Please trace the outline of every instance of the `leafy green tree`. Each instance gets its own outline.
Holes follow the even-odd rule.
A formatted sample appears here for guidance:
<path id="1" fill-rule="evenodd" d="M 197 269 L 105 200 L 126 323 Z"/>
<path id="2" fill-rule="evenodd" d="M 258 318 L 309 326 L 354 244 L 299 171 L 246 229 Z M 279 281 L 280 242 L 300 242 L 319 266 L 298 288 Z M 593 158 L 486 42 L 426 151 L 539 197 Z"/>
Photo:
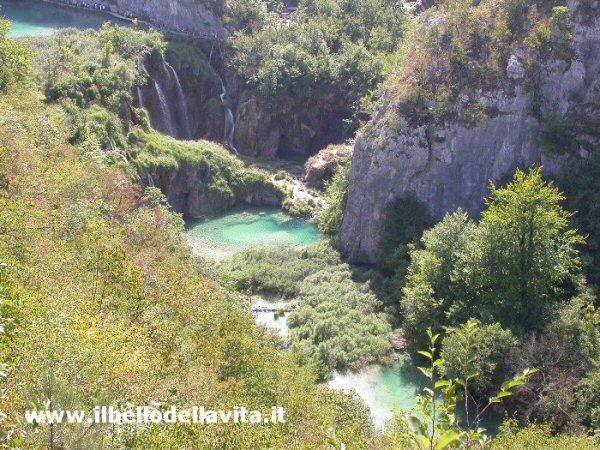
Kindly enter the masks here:
<path id="1" fill-rule="evenodd" d="M 527 378 L 534 374 L 537 370 L 527 369 L 510 380 L 504 382 L 497 394 L 489 398 L 488 403 L 480 410 L 476 411 L 475 417 L 469 418 L 469 408 L 465 407 L 467 414 L 465 422 L 461 423 L 455 414 L 461 392 L 466 406 L 470 395 L 470 383 L 476 379 L 477 373 L 463 372 L 456 380 L 440 377 L 439 372 L 445 361 L 437 356 L 437 343 L 441 334 L 433 334 L 430 328 L 427 333 L 430 342 L 428 350 L 418 351 L 429 363 L 429 367 L 418 367 L 429 381 L 431 387 L 426 387 L 422 395 L 417 396 L 417 406 L 414 414 L 396 415 L 396 431 L 389 436 L 399 449 L 412 448 L 422 450 L 433 450 L 483 448 L 489 440 L 489 436 L 485 434 L 486 430 L 480 427 L 480 422 L 491 406 L 502 402 L 507 398 L 513 395 L 513 391 L 527 382 Z M 479 327 L 478 322 L 470 321 L 462 327 L 462 333 L 475 336 Z M 465 348 L 468 356 L 476 350 L 469 345 Z"/>
<path id="2" fill-rule="evenodd" d="M 473 317 L 487 324 L 496 322 L 520 336 L 529 331 L 542 329 L 550 319 L 553 308 L 578 294 L 584 286 L 578 248 L 585 240 L 569 227 L 572 214 L 562 208 L 561 203 L 564 197 L 552 183 L 544 181 L 540 169 L 534 169 L 528 172 L 517 171 L 512 182 L 502 188 L 493 186 L 480 222 L 476 226 L 462 211 L 446 216 L 444 220 L 423 235 L 422 242 L 423 249 L 411 250 L 411 262 L 401 300 L 401 308 L 404 319 L 403 329 L 411 352 L 423 344 L 423 327 L 432 326 L 435 332 L 440 332 L 443 326 L 455 326 Z"/>
<path id="3" fill-rule="evenodd" d="M 402 291 L 400 304 L 403 317 L 403 330 L 410 353 L 415 353 L 427 343 L 424 330 L 430 327 L 436 332 L 441 332 L 443 326 L 449 325 L 446 314 L 458 300 L 464 298 L 464 288 L 459 280 L 455 280 L 455 269 L 460 255 L 477 230 L 476 225 L 464 211 L 460 210 L 452 214 L 447 214 L 442 221 L 424 233 L 421 242 L 421 248 L 415 248 L 410 251 L 411 262 L 407 272 L 406 284 Z"/>
<path id="4" fill-rule="evenodd" d="M 585 241 L 569 226 L 573 215 L 562 207 L 564 196 L 553 184 L 543 179 L 541 169 L 533 169 L 528 172 L 517 170 L 512 182 L 504 187 L 492 186 L 491 195 L 486 201 L 486 208 L 482 214 L 478 232 L 466 247 L 459 265 L 459 277 L 463 279 L 472 308 L 476 309 L 484 322 L 498 321 L 505 327 L 520 331 L 540 329 L 547 320 L 554 305 L 573 296 L 582 281 L 581 264 L 577 247 Z"/>
<path id="5" fill-rule="evenodd" d="M 506 357 L 517 342 L 510 330 L 503 330 L 499 324 L 482 325 L 474 319 L 459 327 L 450 329 L 442 341 L 441 358 L 445 361 L 442 370 L 446 378 L 453 379 L 460 378 L 462 374 L 474 374 L 474 378 L 469 387 L 475 396 L 481 397 L 499 386 L 507 373 Z"/>
<path id="6" fill-rule="evenodd" d="M 0 17 L 0 93 L 4 93 L 10 88 L 25 82 L 29 74 L 32 55 L 31 49 L 27 44 L 18 42 L 8 37 L 8 33 L 10 30 L 10 22 L 2 17 Z"/>

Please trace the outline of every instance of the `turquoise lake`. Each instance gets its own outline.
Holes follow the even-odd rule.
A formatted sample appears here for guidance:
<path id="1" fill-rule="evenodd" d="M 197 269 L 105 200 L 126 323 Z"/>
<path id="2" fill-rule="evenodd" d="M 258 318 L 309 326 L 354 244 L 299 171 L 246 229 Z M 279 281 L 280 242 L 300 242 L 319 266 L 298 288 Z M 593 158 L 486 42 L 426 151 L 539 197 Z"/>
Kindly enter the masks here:
<path id="1" fill-rule="evenodd" d="M 14 38 L 44 36 L 50 35 L 62 28 L 75 28 L 80 30 L 91 29 L 99 29 L 105 21 L 122 24 L 127 24 L 127 22 L 116 19 L 102 13 L 80 9 L 60 6 L 39 1 L 23 0 L 0 0 L 0 15 L 9 19 L 12 23 L 9 36 Z"/>
<path id="2" fill-rule="evenodd" d="M 217 217 L 198 222 L 190 221 L 186 222 L 188 239 L 195 253 L 208 258 L 219 260 L 229 257 L 238 251 L 251 247 L 259 247 L 283 245 L 308 245 L 318 241 L 322 236 L 315 225 L 303 219 L 294 218 L 275 208 L 264 208 L 252 207 L 250 208 L 237 209 Z"/>

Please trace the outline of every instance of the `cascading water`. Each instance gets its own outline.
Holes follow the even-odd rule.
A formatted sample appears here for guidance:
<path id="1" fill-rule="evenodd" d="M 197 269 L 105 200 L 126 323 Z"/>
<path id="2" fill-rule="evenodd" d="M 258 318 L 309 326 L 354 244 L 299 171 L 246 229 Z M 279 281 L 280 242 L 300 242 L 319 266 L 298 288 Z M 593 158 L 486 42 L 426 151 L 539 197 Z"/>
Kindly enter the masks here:
<path id="1" fill-rule="evenodd" d="M 224 136 L 227 143 L 230 149 L 237 155 L 240 155 L 234 144 L 235 122 L 232 110 L 226 105 L 225 100 L 227 92 L 223 79 L 219 76 L 222 88 L 222 92 L 220 98 L 225 110 L 225 123 Z"/>
<path id="2" fill-rule="evenodd" d="M 171 112 L 169 106 L 165 93 L 158 82 L 151 76 L 143 63 L 141 63 L 141 68 L 144 73 L 153 84 L 156 95 L 158 99 L 161 117 L 161 121 L 164 127 L 164 131 L 171 136 L 175 136 Z M 140 103 L 140 106 L 144 106 L 141 90 L 138 86 L 138 95 Z M 169 72 L 166 73 L 170 76 Z"/>
<path id="3" fill-rule="evenodd" d="M 172 120 L 171 114 L 167 100 L 163 90 L 157 81 L 153 79 L 155 91 L 159 100 L 160 109 L 163 122 L 165 126 L 166 132 L 171 136 L 175 136 Z"/>
<path id="4" fill-rule="evenodd" d="M 142 91 L 140 86 L 137 86 L 137 90 L 138 102 L 140 108 L 144 108 L 145 107 L 143 97 Z"/>
<path id="5" fill-rule="evenodd" d="M 173 67 L 166 61 L 163 62 L 168 72 L 172 74 L 176 86 L 177 92 L 179 109 L 181 113 L 183 122 L 184 139 L 192 139 L 188 109 L 183 89 L 181 85 L 179 76 Z"/>

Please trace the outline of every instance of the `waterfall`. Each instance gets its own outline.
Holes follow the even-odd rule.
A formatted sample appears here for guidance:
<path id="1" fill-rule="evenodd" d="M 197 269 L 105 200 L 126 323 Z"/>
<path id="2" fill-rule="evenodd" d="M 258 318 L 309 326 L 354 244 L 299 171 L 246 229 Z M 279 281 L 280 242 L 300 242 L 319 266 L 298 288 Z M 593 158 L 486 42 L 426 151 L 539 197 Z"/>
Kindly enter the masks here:
<path id="1" fill-rule="evenodd" d="M 164 92 L 157 81 L 153 80 L 156 93 L 159 100 L 160 108 L 163 121 L 166 128 L 166 132 L 171 136 L 175 136 L 170 109 Z"/>
<path id="2" fill-rule="evenodd" d="M 184 92 L 181 85 L 179 76 L 175 70 L 168 62 L 164 61 L 165 66 L 172 74 L 176 84 L 178 100 L 179 109 L 183 117 L 183 124 L 184 138 L 192 140 L 192 135 L 190 127 L 189 115 L 188 110 L 187 103 L 185 97 Z"/>
<path id="3" fill-rule="evenodd" d="M 146 172 L 147 179 L 148 185 L 148 186 L 152 187 L 156 187 L 154 180 L 151 173 L 150 172 Z"/>
<path id="4" fill-rule="evenodd" d="M 163 69 L 166 75 L 167 83 L 170 84 L 171 82 L 171 73 L 169 67 L 170 67 L 166 61 L 166 60 L 163 59 L 162 63 Z"/>
<path id="5" fill-rule="evenodd" d="M 235 122 L 232 110 L 226 105 L 225 100 L 227 92 L 223 79 L 219 76 L 222 88 L 222 92 L 220 96 L 221 101 L 225 109 L 225 115 L 226 113 L 225 122 L 224 137 L 229 147 L 235 154 L 239 156 L 239 153 L 234 144 Z"/>
<path id="6" fill-rule="evenodd" d="M 145 107 L 143 99 L 142 91 L 140 86 L 137 86 L 137 90 L 138 102 L 140 108 L 141 108 Z"/>

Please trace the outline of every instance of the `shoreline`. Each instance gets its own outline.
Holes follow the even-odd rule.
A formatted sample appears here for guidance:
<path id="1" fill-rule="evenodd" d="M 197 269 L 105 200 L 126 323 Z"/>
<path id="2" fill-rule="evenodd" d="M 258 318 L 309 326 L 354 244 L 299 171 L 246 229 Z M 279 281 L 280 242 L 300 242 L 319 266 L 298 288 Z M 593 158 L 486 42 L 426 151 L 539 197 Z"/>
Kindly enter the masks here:
<path id="1" fill-rule="evenodd" d="M 132 24 L 136 21 L 164 34 L 169 34 L 181 37 L 185 37 L 191 39 L 199 39 L 222 42 L 226 39 L 214 35 L 202 35 L 198 36 L 193 34 L 170 29 L 168 28 L 162 28 L 151 22 L 137 17 L 128 17 L 112 10 L 108 7 L 104 9 L 87 8 L 58 0 L 41 0 L 41 2 L 55 6 L 69 8 L 80 11 L 88 11 L 99 15 L 103 15 L 115 18 L 128 23 Z"/>

